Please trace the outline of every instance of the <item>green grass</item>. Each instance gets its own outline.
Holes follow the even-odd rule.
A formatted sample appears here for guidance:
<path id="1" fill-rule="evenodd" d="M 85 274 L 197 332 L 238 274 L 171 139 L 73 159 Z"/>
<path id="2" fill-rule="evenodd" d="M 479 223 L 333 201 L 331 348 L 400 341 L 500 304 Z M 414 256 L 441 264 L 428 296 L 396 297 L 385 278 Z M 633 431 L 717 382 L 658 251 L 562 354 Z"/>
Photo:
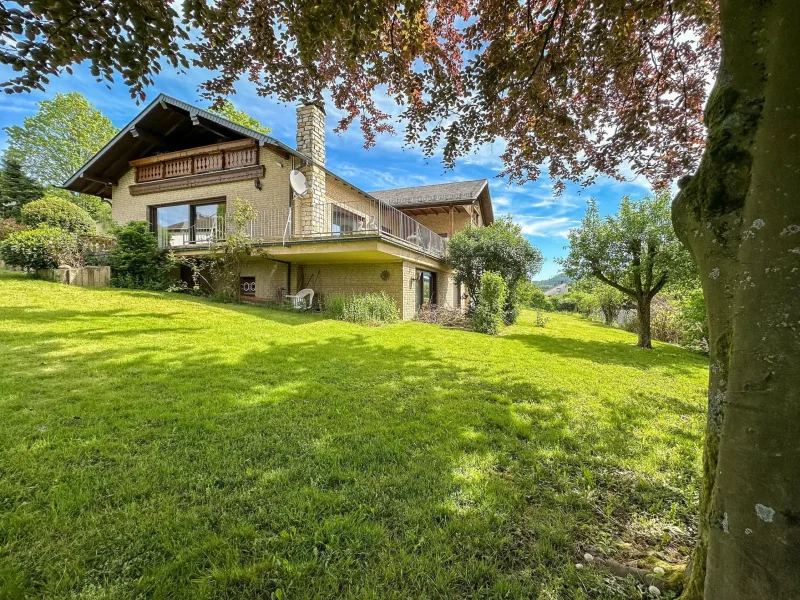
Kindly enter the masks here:
<path id="1" fill-rule="evenodd" d="M 131 598 L 521 598 L 638 598 L 633 582 L 610 579 L 598 569 L 573 566 L 586 549 L 628 562 L 646 555 L 679 564 L 693 538 L 707 365 L 705 357 L 659 343 L 652 352 L 635 349 L 635 336 L 572 316 L 552 315 L 545 329 L 534 327 L 535 313 L 527 312 L 498 338 L 411 322 L 372 328 L 254 307 L 215 304 L 181 295 L 66 287 L 0 271 L 0 598 L 126 599 Z"/>

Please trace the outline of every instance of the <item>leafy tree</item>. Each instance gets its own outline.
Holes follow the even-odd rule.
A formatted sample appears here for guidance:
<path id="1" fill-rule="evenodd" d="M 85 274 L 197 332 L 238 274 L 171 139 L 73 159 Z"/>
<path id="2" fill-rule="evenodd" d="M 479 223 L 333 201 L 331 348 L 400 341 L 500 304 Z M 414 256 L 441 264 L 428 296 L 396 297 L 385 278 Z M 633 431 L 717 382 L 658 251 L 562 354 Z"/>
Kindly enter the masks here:
<path id="1" fill-rule="evenodd" d="M 52 100 L 45 100 L 38 103 L 39 109 L 37 113 L 24 119 L 23 126 L 4 127 L 8 139 L 7 157 L 18 161 L 26 173 L 44 185 L 59 186 L 81 167 L 118 132 L 110 120 L 91 104 L 78 91 L 66 94 L 56 94 Z"/>
<path id="2" fill-rule="evenodd" d="M 596 201 L 591 200 L 580 227 L 569 231 L 570 246 L 568 256 L 560 260 L 567 274 L 575 278 L 594 277 L 629 297 L 636 303 L 639 326 L 638 347 L 652 348 L 650 328 L 650 307 L 653 298 L 671 281 L 681 281 L 692 275 L 691 259 L 673 232 L 670 220 L 669 193 L 662 193 L 654 197 L 635 202 L 624 196 L 616 215 L 601 219 Z"/>
<path id="3" fill-rule="evenodd" d="M 96 225 L 90 215 L 80 207 L 70 202 L 54 196 L 46 196 L 25 205 L 21 212 L 22 221 L 26 226 L 34 228 L 45 225 L 58 228 L 79 235 L 86 235 L 96 233 Z"/>
<path id="4" fill-rule="evenodd" d="M 45 193 L 48 196 L 53 196 L 61 198 L 75 204 L 90 214 L 95 221 L 107 224 L 111 222 L 111 208 L 110 204 L 97 196 L 82 194 L 75 194 L 65 189 L 52 187 L 46 188 Z"/>
<path id="5" fill-rule="evenodd" d="M 800 571 L 794 565 L 800 542 L 793 518 L 800 489 L 792 447 L 799 437 L 800 345 L 794 327 L 800 306 L 794 277 L 800 228 L 800 111 L 794 110 L 800 76 L 792 61 L 800 52 L 800 12 L 793 0 L 659 0 L 588 2 L 559 0 L 347 4 L 325 1 L 285 7 L 281 2 L 246 0 L 235 7 L 185 1 L 186 24 L 202 30 L 193 37 L 198 63 L 221 74 L 203 87 L 209 95 L 226 95 L 245 73 L 263 94 L 276 94 L 281 100 L 319 99 L 327 87 L 336 106 L 344 111 L 341 127 L 358 118 L 368 145 L 374 144 L 374 132 L 389 130 L 389 115 L 377 106 L 371 92 L 385 83 L 405 108 L 406 140 L 434 153 L 441 139 L 448 164 L 477 145 L 504 136 L 506 173 L 519 180 L 537 178 L 543 163 L 558 181 L 616 174 L 625 160 L 659 184 L 697 168 L 695 175 L 681 180 L 672 220 L 696 261 L 708 306 L 711 363 L 709 412 L 698 543 L 685 596 L 688 600 L 745 597 L 800 597 Z M 126 0 L 110 5 L 84 2 L 46 4 L 22 0 L 17 8 L 0 8 L 0 33 L 6 42 L 0 60 L 21 74 L 7 83 L 6 91 L 17 92 L 43 86 L 63 67 L 86 60 L 98 79 L 122 71 L 133 94 L 141 98 L 164 57 L 172 66 L 187 65 L 177 42 L 188 38 L 170 4 L 144 5 Z M 705 80 L 716 69 L 718 79 L 701 120 Z"/>
<path id="6" fill-rule="evenodd" d="M 208 109 L 228 120 L 253 130 L 265 134 L 271 133 L 271 128 L 263 126 L 258 120 L 241 110 L 237 110 L 232 102 L 226 99 L 218 106 L 212 106 Z"/>
<path id="7" fill-rule="evenodd" d="M 543 261 L 540 251 L 523 236 L 520 226 L 514 223 L 511 217 L 504 217 L 485 227 L 475 227 L 468 225 L 466 230 L 455 234 L 448 245 L 448 258 L 454 268 L 456 280 L 464 284 L 470 299 L 469 312 L 473 312 L 478 294 L 481 278 L 484 272 L 491 271 L 501 276 L 507 285 L 504 308 L 504 319 L 507 324 L 515 322 L 519 311 L 518 304 L 517 287 L 522 282 L 538 273 Z"/>
<path id="8" fill-rule="evenodd" d="M 0 217 L 9 218 L 19 218 L 21 209 L 28 203 L 41 197 L 43 193 L 43 188 L 23 172 L 19 162 L 4 155 L 2 163 L 2 171 L 0 175 Z"/>

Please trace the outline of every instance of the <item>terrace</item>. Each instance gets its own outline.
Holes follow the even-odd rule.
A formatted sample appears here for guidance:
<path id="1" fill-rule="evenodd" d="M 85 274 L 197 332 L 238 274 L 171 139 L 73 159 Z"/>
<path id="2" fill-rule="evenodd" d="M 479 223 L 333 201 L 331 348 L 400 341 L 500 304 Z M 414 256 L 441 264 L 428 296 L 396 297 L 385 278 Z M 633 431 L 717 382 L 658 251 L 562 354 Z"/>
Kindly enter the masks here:
<path id="1" fill-rule="evenodd" d="M 258 244 L 269 245 L 284 245 L 312 241 L 378 238 L 435 258 L 443 258 L 445 253 L 445 239 L 394 207 L 372 198 L 366 198 L 356 201 L 334 201 L 312 202 L 309 198 L 295 197 L 292 205 L 282 210 L 261 210 L 244 228 L 243 232 Z M 187 204 L 153 208 L 151 220 L 162 248 L 184 249 L 211 248 L 214 244 L 225 240 L 233 226 L 226 217 L 227 208 L 224 200 L 195 205 Z"/>

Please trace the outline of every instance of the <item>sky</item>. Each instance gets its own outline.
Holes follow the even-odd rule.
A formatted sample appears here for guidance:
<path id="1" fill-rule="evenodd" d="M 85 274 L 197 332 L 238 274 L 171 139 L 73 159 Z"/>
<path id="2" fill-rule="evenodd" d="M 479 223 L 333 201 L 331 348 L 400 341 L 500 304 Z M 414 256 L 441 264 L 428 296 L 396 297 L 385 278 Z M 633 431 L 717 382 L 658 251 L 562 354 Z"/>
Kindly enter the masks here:
<path id="1" fill-rule="evenodd" d="M 328 102 L 326 128 L 326 166 L 364 191 L 488 178 L 495 217 L 510 214 L 522 227 L 523 233 L 543 254 L 545 261 L 537 278 L 548 278 L 561 270 L 554 260 L 567 254 L 567 230 L 579 224 L 589 197 L 596 198 L 602 214 L 614 214 L 623 195 L 640 198 L 651 192 L 646 179 L 630 174 L 625 182 L 601 177 L 588 189 L 570 185 L 561 197 L 554 197 L 551 180 L 545 175 L 537 181 L 513 186 L 497 176 L 502 170 L 501 155 L 505 141 L 499 140 L 460 160 L 453 170 L 444 169 L 440 156 L 426 158 L 418 148 L 403 148 L 402 123 L 395 124 L 397 135 L 378 135 L 376 147 L 365 151 L 361 133 L 357 126 L 339 135 L 333 133 L 340 115 Z M 105 83 L 97 83 L 84 66 L 78 66 L 71 75 L 53 78 L 45 93 L 39 92 L 0 96 L 0 128 L 23 123 L 24 118 L 36 113 L 38 101 L 52 98 L 56 93 L 80 92 L 120 128 L 132 120 L 143 107 L 132 100 L 126 87 L 119 80 L 108 89 Z M 243 80 L 236 87 L 236 94 L 230 98 L 237 108 L 244 110 L 273 130 L 272 135 L 290 146 L 295 147 L 295 106 L 258 96 L 252 83 Z M 201 99 L 197 86 L 210 77 L 210 72 L 194 68 L 183 74 L 165 69 L 155 80 L 155 85 L 148 90 L 147 102 L 163 93 L 207 109 L 208 102 Z M 380 108 L 393 115 L 400 113 L 387 95 L 377 98 Z M 6 80 L 14 75 L 8 68 L 0 64 L 0 80 Z M 6 147 L 6 133 L 0 130 L 0 151 Z"/>

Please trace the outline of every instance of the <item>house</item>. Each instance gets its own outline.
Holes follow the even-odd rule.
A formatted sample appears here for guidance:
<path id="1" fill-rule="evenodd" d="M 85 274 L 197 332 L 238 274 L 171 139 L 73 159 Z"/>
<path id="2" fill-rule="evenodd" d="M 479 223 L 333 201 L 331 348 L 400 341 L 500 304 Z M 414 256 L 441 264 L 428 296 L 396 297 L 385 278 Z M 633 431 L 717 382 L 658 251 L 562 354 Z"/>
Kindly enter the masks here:
<path id="1" fill-rule="evenodd" d="M 231 226 L 226 221 L 230 204 L 237 198 L 248 201 L 258 213 L 245 229 L 255 242 L 256 251 L 242 272 L 242 294 L 271 301 L 310 286 L 319 296 L 384 291 L 395 298 L 403 318 L 411 318 L 422 305 L 429 303 L 459 307 L 463 296 L 445 259 L 446 240 L 468 224 L 485 225 L 494 222 L 488 182 L 483 180 L 370 192 L 362 190 L 325 167 L 325 107 L 311 103 L 298 106 L 296 148 L 173 98 L 161 94 L 63 185 L 69 190 L 110 199 L 113 219 L 119 224 L 147 219 L 161 246 L 187 256 L 206 254 L 214 241 L 222 240 Z M 295 193 L 289 181 L 292 170 L 303 172 L 309 189 L 302 194 Z"/>
<path id="2" fill-rule="evenodd" d="M 552 296 L 561 295 L 565 294 L 569 292 L 570 286 L 568 283 L 560 283 L 554 287 L 544 292 L 545 296 Z"/>

